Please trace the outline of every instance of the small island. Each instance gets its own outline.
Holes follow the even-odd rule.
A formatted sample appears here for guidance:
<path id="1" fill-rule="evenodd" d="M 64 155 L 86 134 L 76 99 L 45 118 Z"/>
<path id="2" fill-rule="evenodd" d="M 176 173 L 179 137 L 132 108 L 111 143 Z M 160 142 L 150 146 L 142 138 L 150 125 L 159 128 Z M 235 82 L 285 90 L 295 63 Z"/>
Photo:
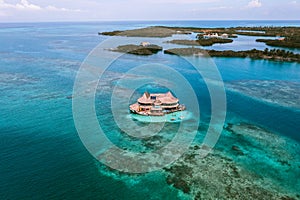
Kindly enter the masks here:
<path id="1" fill-rule="evenodd" d="M 100 35 L 113 36 L 117 36 L 136 37 L 162 37 L 160 38 L 166 37 L 170 37 L 175 34 L 191 34 L 191 32 L 189 31 L 182 30 L 178 30 L 162 27 L 156 26 L 152 26 L 154 27 L 149 27 L 131 30 L 126 30 L 122 31 L 116 30 L 118 31 L 105 32 L 101 32 L 97 33 Z"/>
<path id="2" fill-rule="evenodd" d="M 206 38 L 200 38 L 202 39 L 194 40 L 175 40 L 167 41 L 167 43 L 177 44 L 181 45 L 198 46 L 212 46 L 213 44 L 217 44 L 232 43 L 233 41 L 232 39 L 222 38 L 210 38 L 204 39 Z"/>
<path id="3" fill-rule="evenodd" d="M 156 26 L 151 26 L 151 27 L 129 30 L 120 31 L 120 30 L 108 32 L 99 32 L 98 35 L 115 36 L 138 37 L 159 37 L 161 38 L 166 37 L 170 37 L 176 34 L 186 34 L 197 33 L 197 41 L 202 37 L 218 35 L 227 35 L 228 38 L 235 38 L 239 35 L 251 36 L 266 37 L 276 37 L 276 39 L 258 39 L 257 42 L 264 42 L 268 45 L 273 46 L 293 48 L 300 48 L 300 40 L 299 42 L 300 34 L 300 27 L 274 27 L 270 26 L 256 27 L 246 27 L 214 28 L 192 27 L 178 27 Z M 189 41 L 184 41 L 188 45 L 196 45 L 196 43 Z M 204 44 L 199 44 L 202 46 L 207 46 L 205 42 Z M 218 41 L 213 43 L 223 43 Z M 182 42 L 178 42 L 182 44 Z"/>
<path id="4" fill-rule="evenodd" d="M 263 42 L 270 46 L 280 47 L 293 48 L 300 48 L 300 37 L 293 38 L 289 37 L 287 38 L 271 39 L 258 39 L 255 41 L 259 42 Z"/>
<path id="5" fill-rule="evenodd" d="M 185 34 L 198 33 L 195 40 L 176 39 L 165 42 L 168 43 L 192 46 L 191 48 L 176 48 L 164 50 L 164 54 L 170 54 L 184 56 L 198 55 L 199 56 L 224 57 L 237 57 L 244 58 L 248 57 L 252 59 L 260 59 L 281 61 L 294 62 L 300 62 L 300 54 L 294 53 L 291 51 L 279 49 L 270 49 L 260 50 L 254 49 L 242 51 L 224 50 L 225 51 L 210 50 L 206 50 L 199 48 L 194 48 L 194 46 L 210 46 L 214 44 L 219 44 L 230 43 L 234 41 L 232 38 L 238 37 L 238 35 L 257 36 L 264 37 L 269 36 L 276 37 L 273 39 L 257 39 L 256 42 L 265 42 L 267 45 L 272 46 L 290 48 L 300 48 L 300 27 L 242 27 L 220 28 L 206 28 L 184 27 L 151 26 L 149 27 L 131 30 L 117 31 L 98 33 L 101 35 L 135 37 L 156 37 L 160 38 L 173 36 L 175 34 Z M 119 46 L 111 51 L 140 55 L 153 55 L 164 49 L 157 45 L 151 44 L 147 42 L 143 42 L 139 45 L 131 44 Z"/>
<path id="6" fill-rule="evenodd" d="M 137 55 L 145 55 L 143 56 L 152 55 L 158 53 L 158 52 L 163 50 L 163 48 L 157 45 L 151 44 L 148 42 L 143 42 L 139 45 L 130 44 L 128 45 L 123 45 L 119 46 L 116 48 L 110 50 L 117 52 L 125 53 Z"/>
<path id="7" fill-rule="evenodd" d="M 222 51 L 210 50 L 206 50 L 199 48 L 172 48 L 174 49 L 169 49 L 164 51 L 165 54 L 167 54 L 185 56 L 191 56 L 196 55 L 201 56 L 222 57 L 237 57 L 244 58 L 248 57 L 254 59 L 258 59 L 275 60 L 279 61 L 296 62 L 300 62 L 300 54 L 295 54 L 292 52 L 278 49 L 274 49 L 270 50 L 267 48 L 263 51 L 255 49 L 244 51 L 236 51 L 228 50 Z"/>
<path id="8" fill-rule="evenodd" d="M 224 50 L 225 51 L 209 50 L 198 48 L 191 47 L 189 48 L 177 48 L 167 49 L 163 51 L 165 55 L 166 54 L 182 56 L 191 56 L 214 57 L 235 57 L 244 58 L 259 59 L 270 60 L 290 62 L 300 62 L 300 54 L 296 54 L 290 51 L 279 49 L 273 49 L 269 50 L 267 47 L 264 51 L 260 50 L 254 49 L 244 51 L 240 51 Z M 140 45 L 128 44 L 130 45 L 122 45 L 110 50 L 112 51 L 131 54 L 145 56 L 156 54 L 158 52 L 163 50 L 163 48 L 157 45 L 150 44 L 146 46 Z"/>
<path id="9" fill-rule="evenodd" d="M 166 114 L 185 110 L 185 106 L 179 104 L 179 100 L 173 96 L 171 92 L 170 91 L 166 93 L 155 93 L 151 94 L 147 92 L 144 93 L 142 97 L 140 97 L 137 101 L 137 103 L 131 104 L 129 108 L 132 113 L 141 115 L 150 116 L 163 116 Z"/>

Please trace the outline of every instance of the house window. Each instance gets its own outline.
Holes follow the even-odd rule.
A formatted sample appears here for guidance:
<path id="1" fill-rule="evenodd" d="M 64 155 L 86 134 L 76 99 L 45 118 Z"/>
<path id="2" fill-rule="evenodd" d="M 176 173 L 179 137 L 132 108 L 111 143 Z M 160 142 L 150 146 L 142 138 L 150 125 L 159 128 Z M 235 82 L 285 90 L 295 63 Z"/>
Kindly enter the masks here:
<path id="1" fill-rule="evenodd" d="M 156 96 L 151 96 L 151 100 L 156 100 Z"/>

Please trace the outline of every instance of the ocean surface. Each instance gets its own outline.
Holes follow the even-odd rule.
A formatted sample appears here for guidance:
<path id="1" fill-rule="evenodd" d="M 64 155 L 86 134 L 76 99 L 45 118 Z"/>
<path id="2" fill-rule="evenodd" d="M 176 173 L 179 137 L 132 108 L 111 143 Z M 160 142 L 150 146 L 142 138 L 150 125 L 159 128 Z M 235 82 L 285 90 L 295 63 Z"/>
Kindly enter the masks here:
<path id="1" fill-rule="evenodd" d="M 109 36 L 99 36 L 97 32 L 130 29 L 156 25 L 195 27 L 271 26 L 300 26 L 300 21 L 144 21 L 118 22 L 26 23 L 0 23 L 0 30 L 0 180 L 0 199 L 191 199 L 191 196 L 167 184 L 165 172 L 158 171 L 137 175 L 120 174 L 109 170 L 91 155 L 80 140 L 73 120 L 72 105 L 73 86 L 78 71 L 83 61 L 96 46 L 109 39 Z M 300 67 L 299 63 L 233 58 L 212 58 L 223 80 L 226 90 L 227 103 L 226 124 L 251 124 L 277 137 L 275 141 L 284 141 L 288 148 L 281 146 L 291 157 L 285 158 L 286 153 L 274 158 L 286 160 L 293 166 L 290 170 L 284 165 L 273 163 L 273 152 L 277 152 L 275 148 L 269 152 L 258 150 L 265 142 L 258 142 L 256 146 L 247 147 L 247 142 L 239 142 L 237 138 L 229 136 L 225 131 L 215 149 L 227 155 L 226 148 L 238 144 L 253 154 L 244 159 L 227 154 L 240 166 L 253 173 L 279 184 L 292 194 L 299 192 L 300 166 L 300 100 L 296 94 L 300 94 Z M 199 76 L 195 75 L 187 62 L 176 56 L 159 53 L 148 57 L 138 57 L 134 55 L 124 55 L 114 62 L 108 72 L 112 79 L 106 83 L 106 93 L 96 93 L 95 107 L 98 118 L 111 141 L 122 147 L 135 148 L 141 144 L 137 141 L 131 141 L 120 132 L 111 117 L 110 106 L 110 89 L 119 83 L 113 82 L 131 67 L 146 63 L 156 62 L 165 63 L 187 78 L 196 92 L 201 110 L 201 126 L 206 128 L 210 121 L 211 105 L 207 88 Z M 262 43 L 255 43 L 256 37 L 239 36 L 233 43 L 208 47 L 219 50 L 230 49 L 238 50 L 271 48 Z M 166 90 L 155 85 L 148 85 L 139 89 L 136 95 L 141 94 L 143 90 L 155 91 Z M 164 43 L 157 38 L 157 42 L 165 47 L 178 47 L 178 46 Z M 200 133 L 193 142 L 201 144 L 203 138 Z M 164 132 L 176 130 L 171 124 Z M 287 49 L 298 54 L 300 49 Z M 198 132 L 205 131 L 205 128 L 199 128 Z M 128 109 L 123 114 L 128 116 Z M 200 58 L 193 57 L 194 61 Z"/>

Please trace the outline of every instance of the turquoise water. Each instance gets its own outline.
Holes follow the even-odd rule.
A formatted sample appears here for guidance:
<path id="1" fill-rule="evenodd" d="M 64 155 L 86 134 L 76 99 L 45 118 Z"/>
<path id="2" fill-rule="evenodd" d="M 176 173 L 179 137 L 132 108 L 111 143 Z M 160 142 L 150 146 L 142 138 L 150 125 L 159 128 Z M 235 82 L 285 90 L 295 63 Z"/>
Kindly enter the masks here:
<path id="1" fill-rule="evenodd" d="M 167 114 L 164 116 L 155 116 L 153 117 L 149 116 L 135 115 L 129 114 L 128 117 L 143 122 L 163 122 L 176 123 L 181 122 L 185 120 L 189 120 L 190 119 L 192 114 L 187 111 L 179 111 L 181 112 L 176 112 L 172 114 Z"/>
<path id="2" fill-rule="evenodd" d="M 0 121 L 0 178 L 0 193 L 3 199 L 63 199 L 86 198 L 95 199 L 182 199 L 190 197 L 178 190 L 167 185 L 164 174 L 160 172 L 153 172 L 145 175 L 123 176 L 109 172 L 106 168 L 90 155 L 81 142 L 75 129 L 72 112 L 72 99 L 68 98 L 72 93 L 75 76 L 82 62 L 93 48 L 109 37 L 103 36 L 98 36 L 98 32 L 105 31 L 136 28 L 150 25 L 205 26 L 215 27 L 220 26 L 293 25 L 300 26 L 299 21 L 190 21 L 180 22 L 132 22 L 54 23 L 0 24 Z M 228 82 L 227 101 L 228 110 L 227 115 L 227 122 L 239 122 L 243 121 L 263 127 L 284 138 L 289 138 L 299 144 L 300 140 L 300 110 L 282 105 L 259 101 L 260 97 L 254 98 L 237 91 L 230 90 L 229 84 L 239 81 L 251 80 L 262 81 L 285 81 L 287 85 L 300 82 L 300 65 L 296 63 L 285 63 L 269 61 L 232 58 L 214 58 L 215 62 L 227 87 Z M 148 57 L 138 58 L 132 55 L 122 56 L 118 61 L 114 63 L 111 70 L 115 73 L 121 73 L 128 70 L 128 66 L 134 66 L 145 61 L 153 61 L 166 63 L 190 79 L 191 83 L 198 92 L 199 104 L 201 109 L 202 123 L 206 126 L 210 119 L 210 101 L 207 89 L 201 78 L 196 75 L 184 61 L 176 56 L 159 54 Z M 115 127 L 110 114 L 102 115 L 103 111 L 97 109 L 99 121 L 104 121 L 107 130 L 111 130 L 111 139 L 121 145 L 128 145 L 118 139 L 123 135 Z M 279 179 L 285 183 L 286 187 L 296 190 L 294 182 L 299 178 L 299 168 L 294 173 L 293 180 Z M 102 108 L 110 100 L 103 94 L 96 94 L 105 98 L 96 100 L 96 108 Z M 241 38 L 235 48 L 245 48 L 248 44 L 246 38 Z M 225 135 L 217 146 L 221 148 L 232 140 Z M 237 162 L 253 164 L 253 160 L 237 160 Z M 256 173 L 264 175 L 264 171 L 252 170 Z M 292 150 L 299 152 L 299 145 Z M 253 158 L 258 155 L 263 152 L 257 151 Z M 286 169 L 276 168 L 279 172 Z M 153 85 L 150 89 L 157 90 Z M 253 38 L 248 43 L 253 44 Z M 290 99 L 296 102 L 300 99 Z M 276 172 L 269 176 L 276 176 Z M 174 128 L 169 125 L 170 131 Z"/>

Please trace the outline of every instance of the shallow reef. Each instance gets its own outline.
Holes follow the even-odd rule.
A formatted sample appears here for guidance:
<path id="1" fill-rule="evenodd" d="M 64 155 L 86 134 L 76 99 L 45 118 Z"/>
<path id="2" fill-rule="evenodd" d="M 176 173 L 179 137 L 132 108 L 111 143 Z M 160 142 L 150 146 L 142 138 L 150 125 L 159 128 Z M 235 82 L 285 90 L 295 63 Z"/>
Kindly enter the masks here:
<path id="1" fill-rule="evenodd" d="M 300 194 L 296 193 L 299 185 L 296 180 L 300 177 L 299 162 L 299 145 L 280 136 L 253 125 L 243 123 L 241 124 L 229 124 L 224 127 L 224 132 L 223 141 L 221 140 L 219 145 L 207 156 L 203 158 L 199 156 L 201 150 L 206 146 L 201 146 L 197 145 L 190 147 L 189 151 L 172 165 L 163 169 L 166 171 L 166 183 L 189 194 L 195 199 L 300 199 Z M 225 139 L 228 143 L 223 143 Z"/>
<path id="2" fill-rule="evenodd" d="M 243 80 L 239 81 L 230 82 L 226 83 L 226 87 L 230 90 L 238 91 L 238 92 L 251 97 L 258 99 L 258 100 L 267 102 L 281 106 L 289 107 L 294 108 L 300 109 L 300 84 L 296 82 L 292 82 L 273 80 Z"/>
<path id="3" fill-rule="evenodd" d="M 184 155 L 168 166 L 156 172 L 165 176 L 165 181 L 171 188 L 179 190 L 190 199 L 274 199 L 287 200 L 300 199 L 300 194 L 298 190 L 300 183 L 298 182 L 300 175 L 300 144 L 293 140 L 277 134 L 255 125 L 247 123 L 227 123 L 224 127 L 222 135 L 216 147 L 212 149 L 205 145 L 198 143 L 193 144 Z M 106 168 L 106 172 L 115 178 L 120 180 L 127 181 L 139 180 L 145 174 L 132 174 L 124 172 L 120 173 L 114 170 L 119 166 L 115 166 L 112 168 Z M 160 156 L 150 160 L 144 160 L 145 166 L 142 166 L 132 162 L 129 154 L 125 153 L 129 156 L 128 158 L 114 164 L 126 166 L 143 171 L 143 168 L 154 164 Z M 160 144 L 166 142 L 164 135 L 160 135 L 144 140 L 144 145 L 153 150 L 163 148 Z M 113 161 L 117 151 L 111 149 L 100 157 Z M 204 157 L 202 152 L 210 149 L 211 153 Z M 168 152 L 169 155 L 173 155 L 177 152 Z"/>

